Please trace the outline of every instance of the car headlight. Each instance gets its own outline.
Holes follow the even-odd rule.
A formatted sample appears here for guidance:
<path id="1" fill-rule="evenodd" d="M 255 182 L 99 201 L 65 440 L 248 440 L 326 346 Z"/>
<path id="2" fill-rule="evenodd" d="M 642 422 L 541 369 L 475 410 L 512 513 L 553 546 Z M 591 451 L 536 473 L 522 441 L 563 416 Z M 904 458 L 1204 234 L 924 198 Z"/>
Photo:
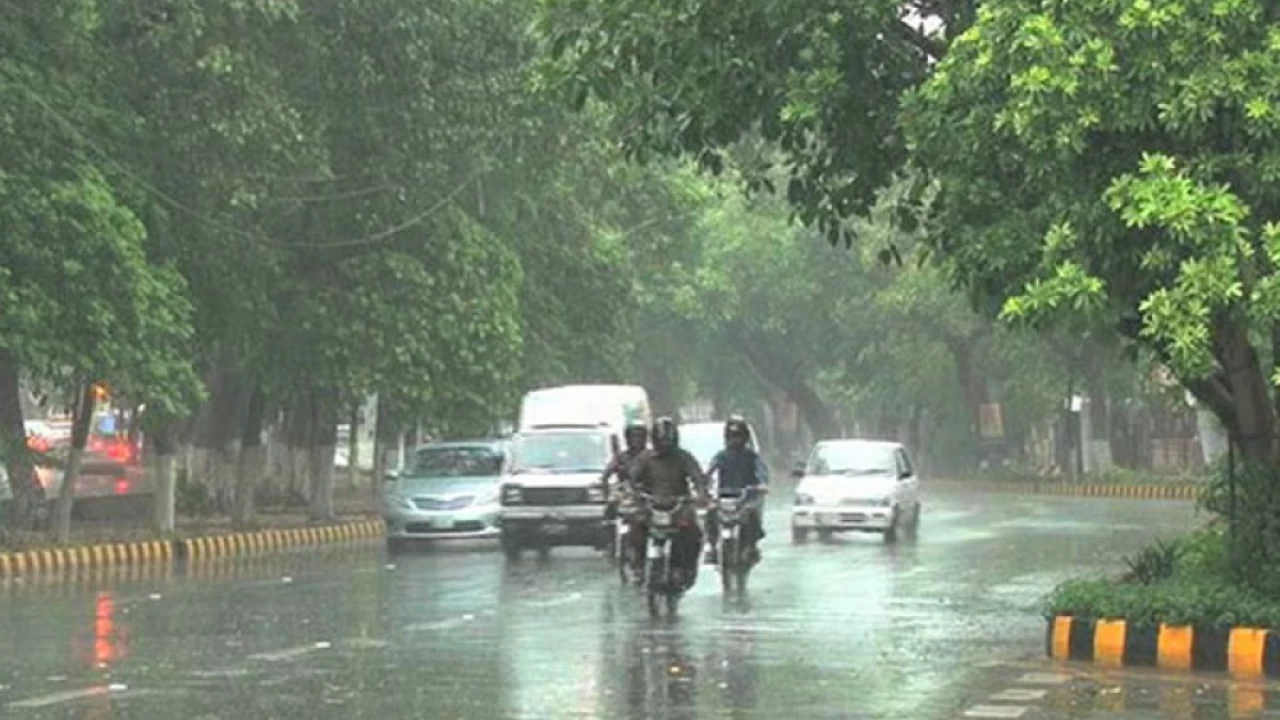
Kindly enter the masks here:
<path id="1" fill-rule="evenodd" d="M 499 501 L 500 495 L 500 488 L 495 488 L 480 495 L 471 504 L 481 506 L 494 504 Z"/>
<path id="2" fill-rule="evenodd" d="M 406 497 L 395 495 L 385 496 L 385 501 L 388 506 L 389 507 L 405 509 L 416 509 L 416 507 L 410 499 Z"/>
<path id="3" fill-rule="evenodd" d="M 892 504 L 892 497 L 885 497 L 881 498 L 875 498 L 869 503 L 874 506 L 885 507 L 890 507 Z"/>
<path id="4" fill-rule="evenodd" d="M 815 501 L 813 496 L 805 493 L 795 493 L 795 505 L 813 505 Z"/>
<path id="5" fill-rule="evenodd" d="M 521 490 L 519 486 L 513 485 L 504 485 L 500 491 L 500 504 L 505 506 L 508 505 L 516 505 L 522 502 Z"/>
<path id="6" fill-rule="evenodd" d="M 592 486 L 587 489 L 587 501 L 594 503 L 602 503 L 606 501 L 606 494 L 604 488 L 600 486 Z"/>

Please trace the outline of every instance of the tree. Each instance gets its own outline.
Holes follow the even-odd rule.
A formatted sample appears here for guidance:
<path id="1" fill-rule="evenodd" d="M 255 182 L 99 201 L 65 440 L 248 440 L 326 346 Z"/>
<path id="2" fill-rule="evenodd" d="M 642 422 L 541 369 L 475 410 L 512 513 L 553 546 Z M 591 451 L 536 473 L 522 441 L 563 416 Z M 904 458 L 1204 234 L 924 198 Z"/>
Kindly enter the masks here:
<path id="1" fill-rule="evenodd" d="M 1115 328 L 1123 337 L 1153 349 L 1192 392 L 1226 424 L 1249 459 L 1271 460 L 1276 453 L 1276 397 L 1271 386 L 1280 340 L 1276 271 L 1280 252 L 1280 40 L 1279 9 L 1259 0 L 1224 3 L 1194 0 L 1159 5 L 1097 1 L 1076 3 L 991 2 L 984 5 L 973 28 L 958 38 L 934 75 L 903 107 L 915 158 L 932 172 L 943 190 L 937 237 L 958 277 L 1013 319 L 1037 321 L 1067 315 Z"/>
<path id="2" fill-rule="evenodd" d="M 781 165 L 788 173 L 785 192 L 805 224 L 816 223 L 830 239 L 849 238 L 842 221 L 873 204 L 876 191 L 887 184 L 908 158 L 895 111 L 901 95 L 927 77 L 931 60 L 945 53 L 945 42 L 904 18 L 904 10 L 945 19 L 950 32 L 959 32 L 968 22 L 973 0 L 925 0 L 920 2 L 807 0 L 782 3 L 708 3 L 695 0 L 542 0 L 538 27 L 544 44 L 543 85 L 578 107 L 589 97 L 602 98 L 617 114 L 621 137 L 636 158 L 658 153 L 693 157 L 714 173 L 724 168 L 731 145 L 744 138 L 763 137 L 781 149 Z M 742 179 L 752 188 L 775 186 L 768 163 L 748 168 Z"/>

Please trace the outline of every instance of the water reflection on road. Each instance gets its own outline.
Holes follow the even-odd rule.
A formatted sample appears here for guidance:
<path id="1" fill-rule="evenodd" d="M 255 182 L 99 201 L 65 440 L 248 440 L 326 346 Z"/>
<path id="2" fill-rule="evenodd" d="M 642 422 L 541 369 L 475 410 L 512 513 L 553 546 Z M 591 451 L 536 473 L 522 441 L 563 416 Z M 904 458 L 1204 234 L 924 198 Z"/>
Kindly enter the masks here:
<path id="1" fill-rule="evenodd" d="M 788 539 L 785 503 L 772 504 L 765 557 L 744 599 L 724 599 L 714 569 L 706 569 L 675 620 L 649 618 L 641 592 L 626 585 L 593 552 L 569 550 L 510 564 L 488 546 L 461 546 L 392 557 L 374 549 L 279 557 L 190 568 L 165 577 L 63 586 L 8 588 L 0 597 L 0 646 L 25 648 L 24 654 L 0 654 L 0 703 L 6 718 L 157 718 L 322 720 L 423 718 L 764 719 L 876 717 L 949 719 L 1009 681 L 1008 661 L 1041 662 L 1043 631 L 1039 600 L 1056 582 L 1076 574 L 1111 570 L 1150 538 L 1184 531 L 1193 515 L 1187 504 L 1091 499 L 929 496 L 919 541 L 890 546 L 866 536 L 793 546 Z M 1037 711 L 1071 718 L 1114 698 L 1102 687 L 1048 699 Z M 1252 707 L 1239 690 L 1221 706 Z M 1125 703 L 1153 700 L 1134 690 Z"/>

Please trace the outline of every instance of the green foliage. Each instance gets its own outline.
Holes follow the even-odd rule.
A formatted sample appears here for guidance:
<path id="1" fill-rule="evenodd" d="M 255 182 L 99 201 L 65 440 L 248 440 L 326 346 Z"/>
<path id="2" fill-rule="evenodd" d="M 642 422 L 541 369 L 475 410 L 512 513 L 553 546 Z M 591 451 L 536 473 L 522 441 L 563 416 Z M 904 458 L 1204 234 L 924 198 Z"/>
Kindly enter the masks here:
<path id="1" fill-rule="evenodd" d="M 1125 559 L 1128 570 L 1124 581 L 1145 584 L 1150 584 L 1171 578 L 1176 570 L 1181 549 L 1177 544 L 1158 541 L 1153 545 L 1145 548 L 1135 556 Z"/>
<path id="2" fill-rule="evenodd" d="M 1129 561 L 1130 572 L 1123 582 L 1100 579 L 1074 580 L 1057 587 L 1046 601 L 1046 615 L 1067 614 L 1082 618 L 1125 618 L 1136 625 L 1173 624 L 1192 624 L 1197 626 L 1240 625 L 1275 628 L 1280 626 L 1280 605 L 1274 601 L 1279 576 L 1274 565 L 1251 564 L 1239 580 L 1231 572 L 1225 523 L 1217 521 L 1183 538 L 1167 543 L 1159 542 Z"/>

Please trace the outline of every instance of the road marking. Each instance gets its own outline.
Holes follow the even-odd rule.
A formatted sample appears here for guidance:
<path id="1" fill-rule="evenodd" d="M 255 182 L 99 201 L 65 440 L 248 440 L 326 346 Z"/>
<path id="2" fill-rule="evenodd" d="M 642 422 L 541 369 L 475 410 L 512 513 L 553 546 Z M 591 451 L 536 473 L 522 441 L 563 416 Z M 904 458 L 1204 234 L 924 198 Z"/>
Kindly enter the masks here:
<path id="1" fill-rule="evenodd" d="M 118 694 L 128 689 L 122 685 L 101 685 L 83 689 L 54 693 L 9 703 L 7 707 L 16 708 L 40 708 L 95 697 L 111 694 Z"/>
<path id="2" fill-rule="evenodd" d="M 999 701 L 1026 702 L 1043 700 L 1049 691 L 1045 690 L 1016 689 L 1008 689 L 989 697 L 993 701 Z"/>
<path id="3" fill-rule="evenodd" d="M 964 712 L 964 717 L 973 718 L 1004 719 L 1014 719 L 1019 718 L 1029 709 L 1025 706 L 997 705 L 977 705 Z"/>
<path id="4" fill-rule="evenodd" d="M 474 617 L 469 615 L 437 621 L 411 624 L 405 627 L 405 630 L 413 632 L 420 631 L 431 631 L 446 630 L 458 627 L 471 621 Z"/>
<path id="5" fill-rule="evenodd" d="M 1029 672 L 1020 676 L 1016 682 L 1027 684 L 1050 685 L 1059 685 L 1064 684 L 1070 680 L 1072 676 L 1067 674 L 1059 673 L 1035 672 Z"/>
<path id="6" fill-rule="evenodd" d="M 326 642 L 318 642 L 303 646 L 283 650 L 253 654 L 248 657 L 252 660 L 261 660 L 269 662 L 276 662 L 290 660 L 315 652 L 330 648 L 330 643 Z"/>

